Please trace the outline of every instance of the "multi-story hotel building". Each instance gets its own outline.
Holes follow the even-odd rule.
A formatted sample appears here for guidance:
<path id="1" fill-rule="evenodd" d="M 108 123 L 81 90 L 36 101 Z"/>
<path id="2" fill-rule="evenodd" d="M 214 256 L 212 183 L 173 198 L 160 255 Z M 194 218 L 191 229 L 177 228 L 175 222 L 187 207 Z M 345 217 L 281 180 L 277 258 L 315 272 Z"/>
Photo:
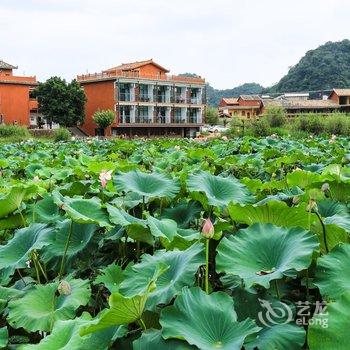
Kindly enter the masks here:
<path id="1" fill-rule="evenodd" d="M 194 136 L 204 121 L 206 99 L 205 92 L 205 80 L 199 77 L 178 76 L 168 75 L 169 71 L 152 60 L 123 64 L 101 72 L 93 74 L 79 75 L 77 79 L 84 89 L 87 98 L 85 123 L 80 127 L 90 135 L 96 135 L 100 132 L 97 125 L 92 121 L 93 114 L 98 110 L 114 110 L 116 115 L 115 122 L 106 131 L 106 135 L 149 136 L 160 135 L 169 135 Z"/>
<path id="2" fill-rule="evenodd" d="M 0 60 L 0 124 L 11 124 L 29 126 L 35 126 L 37 122 L 38 110 L 38 104 L 36 99 L 31 97 L 31 92 L 38 84 L 35 76 L 17 76 L 13 75 L 13 70 L 19 67 L 12 65 Z"/>

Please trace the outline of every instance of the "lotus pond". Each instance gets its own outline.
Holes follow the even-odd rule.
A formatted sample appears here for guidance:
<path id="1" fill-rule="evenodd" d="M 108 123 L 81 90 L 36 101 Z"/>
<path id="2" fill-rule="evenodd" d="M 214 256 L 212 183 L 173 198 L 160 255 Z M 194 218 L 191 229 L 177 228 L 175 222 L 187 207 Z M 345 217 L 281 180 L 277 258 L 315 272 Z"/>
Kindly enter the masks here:
<path id="1" fill-rule="evenodd" d="M 55 143 L 30 141 L 0 146 L 0 348 L 30 350 L 87 349 L 182 350 L 190 349 L 261 350 L 283 349 L 340 350 L 349 348 L 350 280 L 350 218 L 349 209 L 350 187 L 350 151 L 348 138 L 311 138 L 303 140 L 247 137 L 233 140 L 217 140 L 198 142 L 191 140 L 96 140 Z"/>

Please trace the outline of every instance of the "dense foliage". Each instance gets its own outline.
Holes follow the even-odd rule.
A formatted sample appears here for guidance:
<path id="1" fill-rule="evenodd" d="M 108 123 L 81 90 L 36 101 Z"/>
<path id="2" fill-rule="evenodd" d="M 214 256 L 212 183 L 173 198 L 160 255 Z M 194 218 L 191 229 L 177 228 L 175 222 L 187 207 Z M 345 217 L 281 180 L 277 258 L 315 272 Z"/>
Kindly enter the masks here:
<path id="1" fill-rule="evenodd" d="M 105 129 L 111 125 L 115 119 L 115 112 L 112 110 L 99 110 L 95 112 L 93 116 L 93 120 L 99 127 L 100 128 L 104 130 Z"/>
<path id="2" fill-rule="evenodd" d="M 335 88 L 348 88 L 350 85 L 350 40 L 344 40 L 339 42 L 329 42 L 320 46 L 316 49 L 308 51 L 305 55 L 295 66 L 291 67 L 288 73 L 275 85 L 268 91 L 275 92 L 313 91 L 316 90 L 327 90 Z"/>
<path id="3" fill-rule="evenodd" d="M 85 116 L 85 107 L 86 97 L 84 91 L 76 80 L 71 80 L 73 81 L 67 84 L 66 80 L 59 77 L 51 77 L 43 83 L 40 82 L 34 93 L 38 100 L 39 109 L 45 118 L 48 124 L 57 123 L 61 126 L 70 127 L 83 123 Z"/>
<path id="4" fill-rule="evenodd" d="M 243 94 L 260 94 L 263 90 L 264 89 L 260 84 L 254 83 L 245 83 L 245 84 L 235 87 L 231 89 L 224 89 L 222 90 L 213 88 L 213 87 L 208 84 L 207 85 L 207 103 L 212 106 L 218 106 L 219 103 L 222 98 L 229 97 L 237 97 Z"/>
<path id="5" fill-rule="evenodd" d="M 81 140 L 54 143 L 29 141 L 0 146 L 0 282 L 0 346 L 25 350 L 40 349 L 99 350 L 110 349 L 137 350 L 216 349 L 300 349 L 308 347 L 312 350 L 348 349 L 348 315 L 350 311 L 350 245 L 349 240 L 350 158 L 349 139 L 345 137 L 331 138 L 314 137 L 299 141 L 291 139 L 243 137 L 232 140 L 197 141 L 193 140 Z"/>

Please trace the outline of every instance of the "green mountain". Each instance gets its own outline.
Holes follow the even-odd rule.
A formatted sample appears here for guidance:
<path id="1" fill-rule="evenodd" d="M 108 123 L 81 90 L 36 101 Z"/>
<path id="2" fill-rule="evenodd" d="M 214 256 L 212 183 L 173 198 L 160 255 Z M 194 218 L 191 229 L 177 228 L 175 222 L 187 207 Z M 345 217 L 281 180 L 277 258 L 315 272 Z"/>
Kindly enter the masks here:
<path id="1" fill-rule="evenodd" d="M 260 84 L 254 83 L 245 83 L 245 84 L 235 87 L 231 89 L 226 89 L 222 90 L 216 89 L 207 84 L 207 98 L 208 104 L 213 106 L 217 106 L 222 98 L 227 97 L 238 97 L 239 95 L 246 94 L 259 94 L 262 92 L 264 88 Z"/>
<path id="2" fill-rule="evenodd" d="M 302 91 L 325 90 L 336 88 L 350 87 L 350 39 L 337 42 L 328 42 L 313 50 L 308 51 L 295 66 L 291 67 L 289 71 L 277 84 L 265 90 L 271 92 L 297 92 Z"/>

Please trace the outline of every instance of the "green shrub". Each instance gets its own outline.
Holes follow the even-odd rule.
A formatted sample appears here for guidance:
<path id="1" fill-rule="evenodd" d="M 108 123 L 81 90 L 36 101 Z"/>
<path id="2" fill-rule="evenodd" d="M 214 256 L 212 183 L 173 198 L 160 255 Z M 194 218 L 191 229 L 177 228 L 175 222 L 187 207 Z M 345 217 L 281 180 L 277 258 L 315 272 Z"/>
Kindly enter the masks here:
<path id="1" fill-rule="evenodd" d="M 265 115 L 264 115 L 268 122 L 271 128 L 272 127 L 281 127 L 285 125 L 286 121 L 286 116 L 284 108 L 280 106 L 268 106 L 265 111 Z"/>
<path id="2" fill-rule="evenodd" d="M 325 127 L 324 116 L 310 113 L 306 114 L 298 117 L 298 121 L 297 125 L 299 130 L 308 132 L 317 135 L 322 133 L 325 132 Z"/>
<path id="3" fill-rule="evenodd" d="M 251 125 L 251 130 L 254 136 L 259 137 L 267 136 L 271 134 L 271 131 L 269 123 L 265 118 L 262 119 L 257 121 L 253 121 Z"/>
<path id="4" fill-rule="evenodd" d="M 350 116 L 346 115 L 339 114 L 335 114 L 333 115 L 329 115 L 325 121 L 325 126 L 326 132 L 330 134 L 341 135 L 349 135 L 350 129 Z"/>
<path id="5" fill-rule="evenodd" d="M 24 139 L 29 137 L 30 135 L 27 128 L 22 126 L 14 125 L 8 125 L 2 124 L 4 125 L 0 125 L 0 138 L 7 138 L 9 137 L 22 138 Z"/>
<path id="6" fill-rule="evenodd" d="M 96 111 L 93 116 L 93 120 L 101 129 L 105 129 L 112 124 L 115 119 L 115 112 L 112 110 L 102 110 L 100 111 Z"/>
<path id="7" fill-rule="evenodd" d="M 59 128 L 54 130 L 54 139 L 56 142 L 63 141 L 68 141 L 71 137 L 71 135 L 69 131 L 65 128 Z"/>

